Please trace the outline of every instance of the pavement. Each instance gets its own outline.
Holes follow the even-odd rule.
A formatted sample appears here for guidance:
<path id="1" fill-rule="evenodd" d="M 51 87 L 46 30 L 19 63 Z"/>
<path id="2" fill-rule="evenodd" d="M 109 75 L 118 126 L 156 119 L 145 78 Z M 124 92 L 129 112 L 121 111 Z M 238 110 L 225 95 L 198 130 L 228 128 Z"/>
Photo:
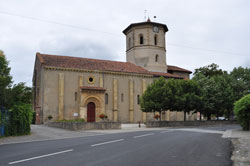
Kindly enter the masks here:
<path id="1" fill-rule="evenodd" d="M 115 131 L 107 130 L 97 132 L 87 131 L 87 136 L 85 132 L 82 132 L 82 137 L 77 136 L 73 138 L 65 138 L 59 139 L 54 136 L 52 140 L 27 142 L 23 143 L 5 144 L 0 145 L 0 165 L 37 166 L 51 165 L 56 166 L 76 166 L 80 165 L 89 166 L 139 166 L 137 165 L 150 166 L 154 165 L 161 166 L 166 166 L 164 165 L 175 166 L 231 166 L 232 163 L 230 159 L 231 155 L 230 140 L 221 138 L 221 133 L 214 132 L 207 130 L 203 132 L 198 132 L 202 129 L 189 129 L 193 131 L 185 129 L 164 128 L 156 129 L 139 128 L 126 126 L 118 133 L 112 133 Z M 50 131 L 46 131 L 47 135 L 53 130 L 55 130 L 55 135 L 63 134 L 63 136 L 67 136 L 67 131 L 62 132 L 56 128 L 52 128 Z M 50 129 L 45 126 L 38 126 L 46 130 Z M 31 134 L 30 137 L 34 137 L 39 135 Z"/>
<path id="2" fill-rule="evenodd" d="M 233 161 L 233 165 L 236 166 L 250 166 L 250 131 L 244 131 L 241 129 L 235 129 L 233 130 L 227 130 L 224 135 L 223 133 L 223 138 L 231 138 L 232 143 L 233 147 L 232 155 L 231 160 Z"/>
<path id="3" fill-rule="evenodd" d="M 202 137 L 199 134 L 206 134 L 206 139 L 209 138 L 207 134 L 214 134 L 218 135 L 226 140 L 231 140 L 232 145 L 228 144 L 228 142 L 222 142 L 221 145 L 226 145 L 230 148 L 233 148 L 231 159 L 233 162 L 229 165 L 240 166 L 250 166 L 250 132 L 242 131 L 239 126 L 235 125 L 220 126 L 212 127 L 214 126 L 209 127 L 191 128 L 146 128 L 143 124 L 140 129 L 137 124 L 122 124 L 122 130 L 96 130 L 74 131 L 70 131 L 62 129 L 54 128 L 49 127 L 41 125 L 31 125 L 31 134 L 24 136 L 12 137 L 0 138 L 0 145 L 13 144 L 27 143 L 32 142 L 36 142 L 40 143 L 45 142 L 49 140 L 57 140 L 62 141 L 74 139 L 84 139 L 82 138 L 90 139 L 98 137 L 104 137 L 108 135 L 126 134 L 130 135 L 134 133 L 135 135 L 139 132 L 145 132 L 145 134 L 155 132 L 162 132 L 163 130 L 170 131 L 174 131 L 178 132 L 179 131 L 185 133 L 185 137 L 190 133 L 197 136 Z M 223 152 L 218 152 L 219 156 Z M 209 139 L 215 139 L 212 137 Z M 220 144 L 216 146 L 221 146 Z M 215 165 L 211 163 L 207 162 L 213 165 Z M 204 142 L 205 137 L 203 138 Z M 197 133 L 197 135 L 193 133 Z M 208 147 L 204 147 L 205 149 Z M 217 142 L 219 141 L 215 140 Z"/>

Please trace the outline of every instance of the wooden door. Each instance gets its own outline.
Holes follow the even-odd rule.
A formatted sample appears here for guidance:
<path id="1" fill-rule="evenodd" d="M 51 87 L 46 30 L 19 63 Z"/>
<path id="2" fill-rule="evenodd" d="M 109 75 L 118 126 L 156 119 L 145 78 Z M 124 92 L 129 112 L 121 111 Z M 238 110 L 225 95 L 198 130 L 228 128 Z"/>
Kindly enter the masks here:
<path id="1" fill-rule="evenodd" d="M 93 102 L 89 102 L 91 103 L 88 103 L 87 108 L 87 122 L 95 122 L 95 104 Z"/>

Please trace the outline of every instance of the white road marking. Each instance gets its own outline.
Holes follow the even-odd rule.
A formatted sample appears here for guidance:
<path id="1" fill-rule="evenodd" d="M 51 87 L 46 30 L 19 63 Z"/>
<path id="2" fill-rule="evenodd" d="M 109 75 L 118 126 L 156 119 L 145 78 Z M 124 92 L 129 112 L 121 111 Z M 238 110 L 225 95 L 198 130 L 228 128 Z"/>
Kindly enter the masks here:
<path id="1" fill-rule="evenodd" d="M 134 138 L 138 138 L 147 136 L 154 135 L 154 133 L 150 133 L 148 134 L 136 136 L 132 137 Z"/>
<path id="2" fill-rule="evenodd" d="M 189 131 L 194 132 L 207 133 L 222 134 L 224 134 L 224 131 L 212 130 L 201 129 L 195 128 L 183 128 L 181 129 L 175 129 L 173 130 L 180 131 Z"/>
<path id="3" fill-rule="evenodd" d="M 90 145 L 93 147 L 106 144 L 118 142 L 125 140 L 123 139 L 117 139 L 119 140 L 115 140 L 101 143 Z"/>
<path id="4" fill-rule="evenodd" d="M 171 130 L 166 130 L 168 131 L 163 131 L 159 133 L 165 133 L 173 131 Z"/>
<path id="5" fill-rule="evenodd" d="M 46 157 L 55 155 L 69 152 L 73 151 L 73 149 L 69 149 L 69 150 L 62 151 L 48 154 L 34 157 L 21 160 L 15 161 L 9 163 L 7 163 L 11 165 L 12 164 L 20 163 L 23 162 L 32 160 Z"/>

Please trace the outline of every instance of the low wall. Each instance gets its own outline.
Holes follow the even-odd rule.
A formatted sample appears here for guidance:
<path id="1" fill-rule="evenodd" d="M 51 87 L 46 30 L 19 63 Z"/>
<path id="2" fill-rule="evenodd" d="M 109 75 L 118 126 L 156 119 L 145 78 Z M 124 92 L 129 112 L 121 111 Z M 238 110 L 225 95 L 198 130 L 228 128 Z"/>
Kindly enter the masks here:
<path id="1" fill-rule="evenodd" d="M 150 128 L 151 127 L 171 127 L 188 126 L 204 126 L 221 125 L 238 124 L 237 121 L 148 121 L 150 122 L 146 122 L 146 127 Z"/>
<path id="2" fill-rule="evenodd" d="M 64 129 L 76 131 L 77 130 L 83 130 L 100 129 L 121 129 L 121 123 L 119 122 L 91 122 L 93 123 L 89 122 L 51 122 L 47 124 L 49 127 L 62 128 Z"/>

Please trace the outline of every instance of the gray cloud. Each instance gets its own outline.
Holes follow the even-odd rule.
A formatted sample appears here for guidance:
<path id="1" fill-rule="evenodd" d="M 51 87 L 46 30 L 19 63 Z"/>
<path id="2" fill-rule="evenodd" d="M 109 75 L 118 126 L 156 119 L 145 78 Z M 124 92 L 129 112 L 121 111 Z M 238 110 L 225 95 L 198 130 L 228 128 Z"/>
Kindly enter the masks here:
<path id="1" fill-rule="evenodd" d="M 95 42 L 87 39 L 83 39 L 75 38 L 71 36 L 67 36 L 69 37 L 59 37 L 55 38 L 52 40 L 45 40 L 41 41 L 40 46 L 41 53 L 57 54 L 71 56 L 89 58 L 99 59 L 114 60 L 115 58 L 115 52 L 114 52 L 108 47 L 101 43 Z"/>
<path id="2" fill-rule="evenodd" d="M 121 1 L 111 0 L 103 1 L 93 0 L 79 1 L 57 0 L 50 1 L 46 0 L 36 0 L 32 1 L 28 0 L 18 1 L 19 0 L 6 1 L 0 0 L 1 10 L 32 17 L 59 22 L 71 25 L 82 27 L 84 29 L 79 29 L 65 26 L 21 18 L 0 13 L 1 26 L 0 27 L 0 47 L 5 53 L 10 61 L 12 72 L 15 82 L 23 81 L 31 85 L 35 54 L 36 52 L 102 59 L 116 60 L 125 61 L 125 37 L 122 32 L 130 23 L 143 21 L 144 14 L 144 10 L 147 9 L 151 18 L 155 15 L 157 16 L 157 21 L 168 25 L 169 31 L 166 35 L 167 43 L 167 64 L 176 65 L 191 70 L 212 63 L 216 63 L 225 70 L 231 70 L 235 67 L 240 66 L 246 66 L 250 67 L 250 49 L 249 45 L 250 35 L 249 31 L 250 27 L 250 1 L 242 0 L 205 0 L 201 1 L 193 0 L 155 0 Z M 93 29 L 94 31 L 85 30 L 87 29 Z M 208 51 L 207 49 L 216 50 L 214 51 Z"/>

